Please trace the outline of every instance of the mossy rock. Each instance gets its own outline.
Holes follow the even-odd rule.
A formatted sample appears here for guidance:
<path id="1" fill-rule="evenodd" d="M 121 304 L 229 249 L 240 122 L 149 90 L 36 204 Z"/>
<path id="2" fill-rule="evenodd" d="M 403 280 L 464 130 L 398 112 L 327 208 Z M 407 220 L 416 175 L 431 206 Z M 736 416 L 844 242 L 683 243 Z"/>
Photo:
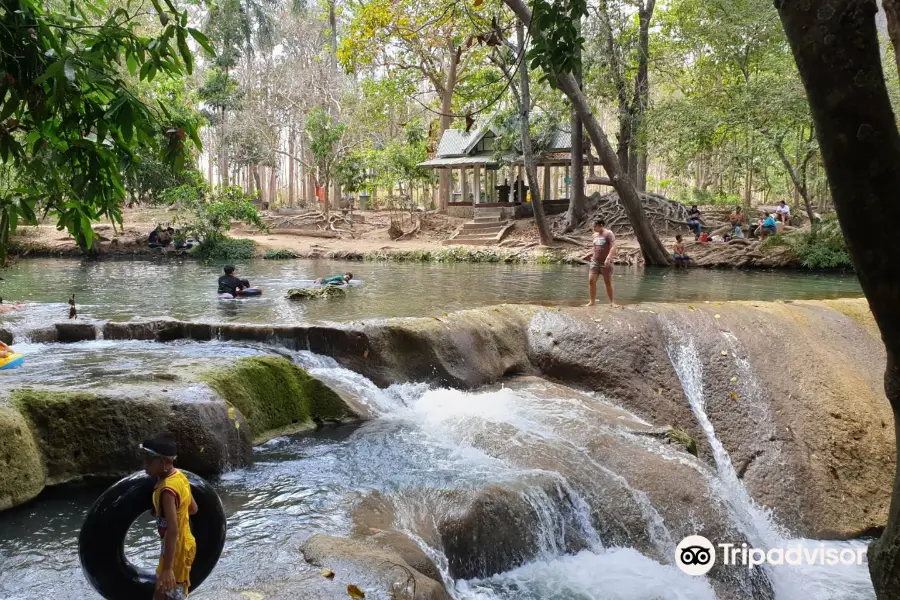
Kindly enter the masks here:
<path id="1" fill-rule="evenodd" d="M 316 420 L 330 420 L 339 421 L 356 417 L 340 397 L 323 383 L 287 359 L 279 357 L 252 357 L 236 361 L 233 365 L 204 373 L 201 378 L 245 416 L 255 442 L 287 432 L 296 431 L 313 426 Z"/>
<path id="2" fill-rule="evenodd" d="M 7 509 L 32 499 L 42 491 L 45 481 L 45 471 L 37 445 L 25 419 L 20 413 L 8 408 L 0 408 L 0 511 Z"/>
<path id="3" fill-rule="evenodd" d="M 121 398 L 85 392 L 65 392 L 53 390 L 25 389 L 14 391 L 9 397 L 29 422 L 42 455 L 49 485 L 75 480 L 87 475 L 116 477 L 137 470 L 141 464 L 136 444 L 166 427 L 171 403 L 155 398 Z"/>
<path id="4" fill-rule="evenodd" d="M 673 428 L 668 430 L 667 434 L 669 442 L 680 445 L 688 452 L 696 457 L 698 455 L 697 444 L 695 439 L 687 433 L 677 428 Z"/>
<path id="5" fill-rule="evenodd" d="M 299 300 L 323 298 L 342 298 L 346 296 L 346 290 L 341 286 L 326 285 L 319 287 L 309 287 L 290 289 L 287 293 L 287 298 L 291 300 Z"/>
<path id="6" fill-rule="evenodd" d="M 222 400 L 211 395 L 183 401 L 152 392 L 135 395 L 114 395 L 46 389 L 25 389 L 12 392 L 10 399 L 23 415 L 31 430 L 42 461 L 42 473 L 46 471 L 46 485 L 52 485 L 80 479 L 86 476 L 110 478 L 123 476 L 141 468 L 138 444 L 160 430 L 174 432 L 179 448 L 179 457 L 175 464 L 202 475 L 216 475 L 232 467 L 248 464 L 252 455 L 251 438 L 245 419 Z"/>

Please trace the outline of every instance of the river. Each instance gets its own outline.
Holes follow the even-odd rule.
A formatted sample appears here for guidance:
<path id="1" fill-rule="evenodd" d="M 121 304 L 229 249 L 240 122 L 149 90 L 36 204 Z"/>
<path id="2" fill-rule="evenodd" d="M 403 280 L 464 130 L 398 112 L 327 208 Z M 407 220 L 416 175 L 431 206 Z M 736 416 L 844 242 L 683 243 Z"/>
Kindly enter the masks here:
<path id="1" fill-rule="evenodd" d="M 202 600 L 315 600 L 334 594 L 332 584 L 304 561 L 297 548 L 314 533 L 348 534 L 353 527 L 353 506 L 375 491 L 395 502 L 400 528 L 417 540 L 441 570 L 444 581 L 454 600 L 713 600 L 717 596 L 706 579 L 686 576 L 668 561 L 655 560 L 629 546 L 608 545 L 595 527 L 590 507 L 606 492 L 590 483 L 611 477 L 627 490 L 661 550 L 671 548 L 680 523 L 666 522 L 642 490 L 645 482 L 630 480 L 599 463 L 587 440 L 609 434 L 636 443 L 624 429 L 599 420 L 598 414 L 611 412 L 638 423 L 607 398 L 530 377 L 470 392 L 410 383 L 382 389 L 326 357 L 301 352 L 289 354 L 294 361 L 368 406 L 375 418 L 359 426 L 328 427 L 315 433 L 277 438 L 255 449 L 254 465 L 224 474 L 215 484 L 228 511 L 228 544 L 216 571 L 192 597 Z M 1 289 L 5 300 L 21 300 L 29 305 L 5 321 L 15 329 L 62 319 L 67 295 L 75 292 L 82 317 L 123 320 L 159 316 L 208 321 L 307 322 L 431 314 L 503 302 L 577 303 L 584 292 L 585 269 L 505 265 L 433 265 L 315 261 L 240 263 L 241 272 L 267 291 L 263 297 L 225 304 L 214 299 L 214 281 L 221 267 L 190 262 L 166 264 L 147 262 L 42 260 L 24 261 L 5 273 Z M 0 597 L 9 600 L 97 598 L 80 572 L 76 540 L 85 512 L 102 489 L 84 484 L 50 488 L 32 503 L 0 513 Z M 273 352 L 270 347 L 248 344 L 178 342 L 171 344 L 100 340 L 67 345 L 24 343 L 16 347 L 28 354 L 28 367 L 0 374 L 0 388 L 47 384 L 72 389 L 168 383 L 173 372 L 194 370 L 241 357 Z M 443 550 L 416 524 L 418 516 L 450 510 L 449 497 L 490 486 L 515 487 L 537 509 L 539 552 L 523 565 L 483 579 L 453 579 Z M 797 299 L 859 295 L 856 279 L 835 275 L 715 271 L 618 271 L 615 281 L 622 301 L 657 300 Z M 673 327 L 668 351 L 695 414 L 715 452 L 715 468 L 704 471 L 732 526 L 754 544 L 767 547 L 790 542 L 817 544 L 814 540 L 796 540 L 750 500 L 704 411 L 704 390 L 693 341 Z M 873 600 L 866 564 L 828 569 L 779 567 L 768 574 L 778 600 Z M 342 300 L 292 303 L 282 299 L 284 290 L 301 280 L 350 269 L 364 283 Z M 135 525 L 127 547 L 130 559 L 148 567 L 156 558 L 159 543 L 148 519 Z M 539 483 L 550 477 L 567 501 L 552 500 Z M 866 541 L 826 542 L 829 547 L 860 549 Z M 648 451 L 673 461 L 666 451 L 647 442 Z M 364 574 L 354 582 L 366 589 Z"/>

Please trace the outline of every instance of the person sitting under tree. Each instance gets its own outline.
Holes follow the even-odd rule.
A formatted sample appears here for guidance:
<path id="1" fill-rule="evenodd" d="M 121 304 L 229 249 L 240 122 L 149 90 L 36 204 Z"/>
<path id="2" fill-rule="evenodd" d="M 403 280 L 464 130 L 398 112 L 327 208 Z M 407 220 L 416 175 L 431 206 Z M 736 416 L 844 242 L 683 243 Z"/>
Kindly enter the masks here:
<path id="1" fill-rule="evenodd" d="M 790 220 L 790 208 L 783 199 L 776 208 L 776 220 L 780 222 L 785 225 L 788 225 Z"/>
<path id="2" fill-rule="evenodd" d="M 613 259 L 615 255 L 615 236 L 612 231 L 605 228 L 605 222 L 601 219 L 596 219 L 593 225 L 594 235 L 592 252 L 585 256 L 584 260 L 590 260 L 589 279 L 589 292 L 590 302 L 585 306 L 594 306 L 596 302 L 596 290 L 598 277 L 602 274 L 605 284 L 606 290 L 611 306 L 615 307 L 613 287 L 611 278 L 613 269 Z"/>
<path id="3" fill-rule="evenodd" d="M 698 239 L 702 232 L 701 212 L 696 204 L 691 207 L 688 213 L 688 217 L 687 224 L 694 233 L 695 235 L 695 239 Z"/>
<path id="4" fill-rule="evenodd" d="M 673 248 L 673 259 L 674 257 L 676 267 L 684 267 L 686 268 L 689 258 L 686 253 L 686 249 L 681 234 L 676 235 L 676 242 Z"/>
<path id="5" fill-rule="evenodd" d="M 739 204 L 729 216 L 729 221 L 735 233 L 741 231 L 743 226 L 746 221 L 746 217 L 741 206 Z"/>
<path id="6" fill-rule="evenodd" d="M 759 225 L 755 233 L 762 240 L 766 239 L 769 235 L 777 234 L 777 225 L 775 219 L 772 214 L 767 212 L 765 220 L 760 220 Z"/>

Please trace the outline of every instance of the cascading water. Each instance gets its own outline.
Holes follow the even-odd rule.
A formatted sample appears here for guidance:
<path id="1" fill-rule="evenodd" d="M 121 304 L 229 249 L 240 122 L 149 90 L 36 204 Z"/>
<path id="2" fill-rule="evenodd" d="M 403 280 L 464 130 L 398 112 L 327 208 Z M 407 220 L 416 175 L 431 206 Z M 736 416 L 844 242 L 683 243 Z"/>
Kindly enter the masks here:
<path id="1" fill-rule="evenodd" d="M 688 331 L 671 322 L 667 323 L 669 337 L 667 351 L 694 415 L 701 427 L 712 452 L 716 469 L 716 477 L 712 482 L 729 509 L 731 517 L 752 546 L 766 551 L 772 548 L 787 548 L 799 545 L 812 551 L 826 548 L 858 551 L 867 545 L 862 541 L 824 543 L 819 541 L 793 538 L 774 521 L 772 514 L 755 503 L 740 478 L 723 443 L 717 436 L 713 423 L 708 416 L 703 381 L 703 365 L 694 339 Z M 868 599 L 874 596 L 866 565 L 852 567 L 816 565 L 792 566 L 765 566 L 766 570 L 778 600 L 791 600 L 802 598 L 814 600 L 843 599 Z M 751 366 L 746 360 L 738 356 L 740 350 L 738 340 L 728 332 L 720 332 L 729 349 L 743 380 L 749 382 L 748 387 L 752 393 L 756 385 Z M 748 401 L 759 400 L 751 396 Z"/>
<path id="2" fill-rule="evenodd" d="M 373 492 L 389 497 L 395 508 L 394 527 L 416 541 L 436 564 L 454 600 L 714 600 L 716 596 L 707 578 L 686 576 L 671 563 L 678 527 L 644 484 L 589 447 L 594 439 L 624 440 L 667 465 L 689 458 L 654 441 L 633 442 L 633 429 L 649 425 L 600 398 L 536 379 L 511 382 L 499 389 L 466 392 L 410 383 L 380 389 L 365 377 L 340 367 L 334 360 L 300 351 L 290 357 L 370 414 L 363 426 L 323 430 L 319 434 L 276 439 L 257 449 L 255 465 L 225 474 L 218 485 L 229 513 L 229 547 L 215 575 L 192 596 L 199 600 L 245 598 L 244 591 L 270 598 L 332 599 L 333 590 L 317 571 L 298 558 L 297 547 L 313 533 L 349 535 L 354 526 L 352 504 Z M 75 537 L 90 496 L 79 504 L 68 499 L 0 518 L 0 597 L 18 600 L 49 597 L 65 600 L 93 598 L 76 564 Z M 462 580 L 451 576 L 451 560 L 435 531 L 438 521 L 459 508 L 459 497 L 498 487 L 519 495 L 535 541 L 527 557 L 499 573 Z M 672 346 L 672 359 L 717 456 L 713 490 L 728 506 L 733 520 L 753 543 L 779 540 L 782 535 L 749 498 L 705 414 L 701 367 L 692 345 Z M 131 368 L 182 361 L 189 366 L 219 358 L 226 347 L 237 356 L 252 355 L 269 349 L 212 344 L 157 345 L 144 342 L 101 341 L 68 347 L 72 352 L 97 348 L 104 357 L 117 356 Z M 854 600 L 873 597 L 865 572 L 804 570 L 804 593 L 779 597 Z M 597 513 L 609 493 L 622 499 L 623 528 L 631 537 L 612 542 L 600 525 L 619 516 Z M 67 384 L 79 375 L 61 365 L 54 377 Z M 159 543 L 150 539 L 140 552 L 152 559 Z M 97 363 L 96 371 L 108 374 L 108 365 Z M 690 459 L 696 469 L 708 470 Z"/>

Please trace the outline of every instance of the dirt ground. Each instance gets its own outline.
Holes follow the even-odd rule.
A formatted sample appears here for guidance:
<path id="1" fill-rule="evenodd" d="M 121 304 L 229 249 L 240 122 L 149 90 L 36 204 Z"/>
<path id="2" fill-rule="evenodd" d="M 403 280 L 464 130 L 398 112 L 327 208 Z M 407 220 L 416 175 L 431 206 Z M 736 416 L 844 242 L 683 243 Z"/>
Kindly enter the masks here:
<path id="1" fill-rule="evenodd" d="M 466 220 L 435 213 L 402 213 L 357 211 L 351 214 L 335 214 L 327 221 L 308 215 L 273 212 L 263 216 L 270 228 L 266 233 L 235 222 L 229 234 L 234 237 L 252 239 L 257 245 L 257 253 L 260 257 L 270 250 L 286 249 L 301 257 L 361 258 L 368 254 L 386 255 L 422 251 L 432 252 L 445 247 L 447 241 Z M 179 228 L 176 213 L 162 208 L 139 207 L 123 211 L 123 230 L 115 229 L 108 222 L 94 225 L 99 250 L 102 255 L 123 256 L 151 255 L 153 251 L 147 246 L 147 235 L 158 224 Z M 762 252 L 757 242 L 699 244 L 686 234 L 685 239 L 688 253 L 696 266 L 755 268 L 797 267 L 796 263 L 783 246 Z M 12 251 L 20 256 L 37 255 L 82 255 L 73 238 L 50 222 L 37 226 L 20 227 L 12 238 Z M 513 254 L 525 262 L 545 260 L 546 248 L 541 246 L 534 218 L 518 220 L 499 246 L 475 247 Z M 563 215 L 551 217 L 551 227 L 556 237 L 556 260 L 575 263 L 590 250 L 591 232 L 588 225 L 568 234 L 563 234 Z M 642 261 L 639 246 L 632 235 L 619 235 L 616 262 L 621 265 L 639 265 Z M 405 235 L 392 240 L 389 231 L 393 220 Z M 675 246 L 674 234 L 662 239 L 667 248 Z"/>

